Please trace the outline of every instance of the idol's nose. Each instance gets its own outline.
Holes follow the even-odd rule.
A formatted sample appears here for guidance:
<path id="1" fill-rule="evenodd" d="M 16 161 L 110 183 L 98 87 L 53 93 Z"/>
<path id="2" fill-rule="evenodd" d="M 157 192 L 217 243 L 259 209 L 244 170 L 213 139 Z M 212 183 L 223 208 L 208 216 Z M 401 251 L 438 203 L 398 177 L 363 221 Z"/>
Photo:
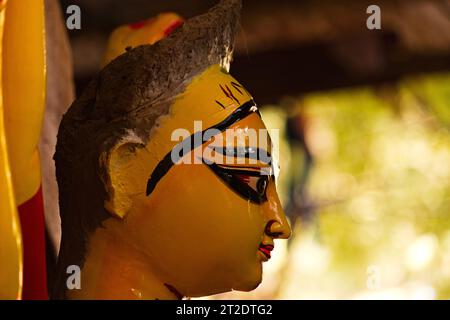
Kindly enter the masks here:
<path id="1" fill-rule="evenodd" d="M 265 231 L 266 234 L 271 237 L 275 239 L 287 239 L 290 237 L 291 233 L 291 229 L 287 221 L 284 223 L 282 223 L 276 220 L 270 220 L 267 224 Z"/>
<path id="2" fill-rule="evenodd" d="M 275 238 L 286 239 L 290 237 L 292 232 L 279 199 L 273 182 L 268 186 L 267 195 L 268 200 L 264 206 L 264 210 L 268 219 L 268 221 L 265 229 L 265 233 L 269 236 Z"/>

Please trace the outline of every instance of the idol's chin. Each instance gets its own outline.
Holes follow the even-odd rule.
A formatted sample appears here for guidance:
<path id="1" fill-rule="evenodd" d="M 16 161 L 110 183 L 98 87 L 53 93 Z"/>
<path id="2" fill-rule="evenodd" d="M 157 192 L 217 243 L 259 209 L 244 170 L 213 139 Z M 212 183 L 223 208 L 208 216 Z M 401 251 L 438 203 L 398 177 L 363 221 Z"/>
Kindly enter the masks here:
<path id="1" fill-rule="evenodd" d="M 262 281 L 262 264 L 259 262 L 253 269 L 245 274 L 245 278 L 241 279 L 233 289 L 239 291 L 244 291 L 246 292 L 251 291 L 255 289 L 259 286 Z"/>
<path id="2" fill-rule="evenodd" d="M 249 267 L 245 273 L 242 269 L 238 272 L 239 276 L 234 279 L 233 283 L 222 283 L 222 285 L 213 288 L 209 287 L 204 287 L 203 290 L 191 292 L 188 290 L 185 291 L 189 297 L 200 297 L 213 295 L 233 291 L 239 291 L 248 292 L 253 290 L 257 288 L 260 284 L 262 280 L 262 263 L 258 261 L 256 264 L 251 267 Z"/>

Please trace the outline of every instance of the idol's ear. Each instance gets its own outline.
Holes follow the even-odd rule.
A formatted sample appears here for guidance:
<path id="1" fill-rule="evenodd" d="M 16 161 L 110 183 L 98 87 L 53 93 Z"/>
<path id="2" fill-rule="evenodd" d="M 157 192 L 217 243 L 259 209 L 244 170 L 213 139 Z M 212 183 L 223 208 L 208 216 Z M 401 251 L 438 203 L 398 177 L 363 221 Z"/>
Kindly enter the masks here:
<path id="1" fill-rule="evenodd" d="M 103 172 L 103 183 L 108 196 L 104 203 L 105 209 L 110 213 L 120 218 L 124 218 L 131 208 L 133 200 L 132 196 L 138 194 L 141 187 L 141 193 L 145 192 L 145 186 L 132 179 L 142 174 L 139 170 L 145 170 L 138 162 L 136 155 L 141 150 L 145 150 L 145 144 L 137 135 L 132 132 L 128 132 L 124 137 L 119 140 L 108 152 L 100 154 L 100 166 Z"/>

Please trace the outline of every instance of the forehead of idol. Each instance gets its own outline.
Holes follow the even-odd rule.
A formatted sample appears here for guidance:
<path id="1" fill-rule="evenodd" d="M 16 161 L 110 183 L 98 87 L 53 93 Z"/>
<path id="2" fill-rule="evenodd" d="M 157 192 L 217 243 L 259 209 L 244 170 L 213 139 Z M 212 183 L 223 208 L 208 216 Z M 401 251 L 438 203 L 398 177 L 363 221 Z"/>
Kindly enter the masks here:
<path id="1" fill-rule="evenodd" d="M 184 132 L 189 136 L 199 131 L 205 130 L 219 123 L 229 116 L 243 104 L 252 100 L 252 96 L 248 92 L 243 85 L 242 85 L 218 64 L 210 67 L 203 72 L 192 79 L 182 94 L 175 98 L 174 102 L 168 114 L 160 117 L 151 132 L 149 141 L 145 148 L 146 164 L 147 170 L 151 173 L 162 159 L 181 141 L 180 137 L 177 133 Z"/>

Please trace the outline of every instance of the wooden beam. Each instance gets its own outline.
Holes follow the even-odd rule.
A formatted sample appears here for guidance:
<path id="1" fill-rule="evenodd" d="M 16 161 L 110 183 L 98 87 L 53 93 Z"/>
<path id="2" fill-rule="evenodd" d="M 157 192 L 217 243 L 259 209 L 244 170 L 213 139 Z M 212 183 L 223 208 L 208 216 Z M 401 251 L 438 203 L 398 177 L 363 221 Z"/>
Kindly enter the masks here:
<path id="1" fill-rule="evenodd" d="M 297 96 L 310 92 L 336 89 L 340 88 L 358 86 L 369 86 L 389 82 L 394 82 L 406 76 L 417 74 L 445 71 L 450 71 L 450 60 L 447 54 L 425 55 L 421 54 L 405 55 L 394 51 L 384 50 L 383 47 L 388 45 L 392 40 L 389 35 L 383 35 L 378 45 L 379 47 L 374 63 L 360 54 L 364 54 L 364 44 L 363 42 L 361 52 L 354 51 L 354 59 L 361 60 L 361 65 L 366 68 L 355 69 L 352 65 L 337 57 L 336 50 L 350 51 L 359 47 L 357 43 L 349 43 L 347 48 L 341 49 L 342 44 L 319 43 L 255 53 L 250 55 L 237 55 L 232 65 L 231 73 L 248 87 L 249 91 L 255 96 L 260 104 L 269 103 L 275 103 L 285 96 Z M 363 65 L 366 60 L 368 65 Z"/>

